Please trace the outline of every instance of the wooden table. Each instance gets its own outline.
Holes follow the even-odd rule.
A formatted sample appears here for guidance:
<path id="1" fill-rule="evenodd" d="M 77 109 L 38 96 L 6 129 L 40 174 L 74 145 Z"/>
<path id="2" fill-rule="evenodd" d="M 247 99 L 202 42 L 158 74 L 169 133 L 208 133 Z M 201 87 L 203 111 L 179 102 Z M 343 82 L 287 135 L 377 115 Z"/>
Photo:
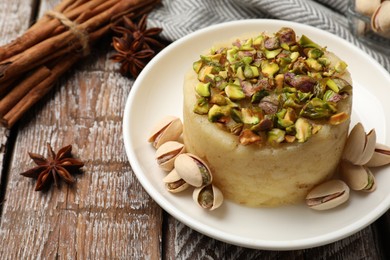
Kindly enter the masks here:
<path id="1" fill-rule="evenodd" d="M 60 79 L 54 90 L 22 118 L 20 122 L 10 130 L 0 127 L 0 210 L 1 214 L 0 239 L 0 259 L 160 259 L 301 259 L 390 259 L 390 211 L 362 231 L 340 241 L 312 249 L 282 252 L 247 249 L 217 241 L 192 230 L 163 211 L 148 195 L 137 180 L 125 154 L 122 136 L 122 119 L 125 102 L 134 81 L 123 77 L 117 72 L 117 68 L 108 58 L 112 53 L 108 40 L 92 51 L 92 55 L 81 62 Z M 64 184 L 45 193 L 34 191 L 35 182 L 18 174 L 33 166 L 28 151 L 46 155 L 46 142 L 50 142 L 55 150 L 72 143 L 75 156 L 86 162 L 83 173 L 76 176 L 77 182 L 71 187 Z M 19 35 L 38 17 L 57 4 L 60 0 L 1 0 L 0 5 L 0 43 L 5 44 Z"/>

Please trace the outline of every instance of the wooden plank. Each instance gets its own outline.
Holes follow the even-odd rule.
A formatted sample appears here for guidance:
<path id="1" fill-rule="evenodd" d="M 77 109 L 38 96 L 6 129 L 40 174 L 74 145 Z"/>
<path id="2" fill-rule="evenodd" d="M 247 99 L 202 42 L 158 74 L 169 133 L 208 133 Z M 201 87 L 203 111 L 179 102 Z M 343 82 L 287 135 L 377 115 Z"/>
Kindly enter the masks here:
<path id="1" fill-rule="evenodd" d="M 27 29 L 30 23 L 30 14 L 33 12 L 34 0 L 30 0 L 26 1 L 22 0 L 17 0 L 13 1 L 0 1 L 0 46 L 8 43 Z M 2 180 L 7 176 L 4 176 L 6 169 L 4 169 L 4 158 L 9 139 L 10 131 L 0 125 L 0 188 L 3 185 Z M 3 194 L 0 194 L 0 198 L 2 198 Z"/>
<path id="2" fill-rule="evenodd" d="M 20 129 L 16 141 L 7 187 L 0 230 L 0 259 L 48 258 L 113 259 L 157 259 L 161 258 L 162 211 L 143 189 L 133 173 L 125 154 L 122 138 L 122 117 L 125 103 L 133 81 L 124 78 L 114 71 L 114 66 L 107 59 L 107 47 L 99 46 L 88 61 L 79 63 L 76 68 L 64 76 L 51 94 L 45 98 L 27 114 L 19 125 Z M 46 142 L 50 142 L 55 150 L 67 144 L 73 144 L 73 154 L 86 162 L 82 174 L 76 176 L 77 182 L 71 187 L 64 184 L 57 189 L 52 189 L 45 194 L 34 192 L 35 181 L 23 177 L 18 174 L 34 165 L 26 153 L 30 151 L 46 155 Z M 53 6 L 53 1 L 44 1 L 43 6 Z"/>

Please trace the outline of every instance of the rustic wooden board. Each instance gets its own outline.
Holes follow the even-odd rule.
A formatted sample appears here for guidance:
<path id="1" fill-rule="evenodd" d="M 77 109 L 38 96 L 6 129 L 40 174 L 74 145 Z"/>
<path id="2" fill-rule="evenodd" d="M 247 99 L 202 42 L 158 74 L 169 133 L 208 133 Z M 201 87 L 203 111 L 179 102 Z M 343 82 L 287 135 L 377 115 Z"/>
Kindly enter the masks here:
<path id="1" fill-rule="evenodd" d="M 17 137 L 3 211 L 1 230 L 5 233 L 0 239 L 0 250 L 8 249 L 2 252 L 7 257 L 20 258 L 27 255 L 37 257 L 44 256 L 77 257 L 89 259 L 139 257 L 144 256 L 152 258 L 160 257 L 160 250 L 162 211 L 146 194 L 134 176 L 125 155 L 122 139 L 122 118 L 123 108 L 129 89 L 130 82 L 113 72 L 99 71 L 75 71 L 61 82 L 50 96 L 31 112 L 20 125 L 20 131 Z M 75 156 L 83 159 L 86 163 L 83 174 L 77 176 L 77 182 L 72 188 L 62 184 L 59 190 L 53 189 L 46 194 L 34 192 L 35 181 L 29 180 L 17 174 L 33 166 L 27 155 L 27 150 L 46 155 L 45 146 L 46 142 L 50 142 L 56 150 L 63 145 L 73 144 Z M 105 56 L 99 61 L 105 63 Z"/>
<path id="2" fill-rule="evenodd" d="M 99 46 L 99 54 L 96 49 L 92 56 L 86 63 L 77 64 L 76 68 L 64 76 L 54 90 L 20 121 L 10 168 L 0 229 L 0 259 L 46 258 L 52 259 L 57 257 L 71 259 L 138 259 L 142 258 L 161 259 L 162 211 L 150 198 L 137 181 L 127 160 L 122 139 L 122 119 L 124 105 L 132 84 L 131 80 L 124 78 L 114 71 L 112 63 L 108 60 L 107 47 Z M 73 154 L 86 162 L 82 174 L 76 176 L 77 182 L 72 188 L 64 184 L 44 194 L 34 191 L 35 181 L 23 177 L 18 174 L 34 165 L 28 156 L 27 151 L 46 155 L 46 142 L 50 142 L 55 150 L 67 144 L 73 144 Z M 43 3 L 41 12 L 48 7 L 52 7 L 56 1 L 48 1 Z"/>
<path id="3" fill-rule="evenodd" d="M 3 45 L 9 42 L 29 27 L 31 15 L 34 9 L 34 0 L 22 1 L 24 0 L 16 0 L 14 1 L 0 1 L 0 45 Z M 4 166 L 4 158 L 7 148 L 10 144 L 8 142 L 8 138 L 10 134 L 10 131 L 0 126 L 0 193 L 1 193 L 2 181 L 6 176 L 3 176 L 3 172 L 7 170 L 3 168 Z"/>

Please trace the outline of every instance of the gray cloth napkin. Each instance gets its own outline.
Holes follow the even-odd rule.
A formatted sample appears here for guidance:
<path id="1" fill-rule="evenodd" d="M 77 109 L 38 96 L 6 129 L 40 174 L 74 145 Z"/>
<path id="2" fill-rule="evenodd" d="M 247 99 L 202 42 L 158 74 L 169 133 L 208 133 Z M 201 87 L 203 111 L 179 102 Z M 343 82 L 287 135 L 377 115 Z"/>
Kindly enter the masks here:
<path id="1" fill-rule="evenodd" d="M 202 28 L 215 24 L 235 20 L 261 18 L 267 18 L 287 20 L 309 25 L 335 34 L 357 46 L 374 58 L 386 69 L 390 72 L 390 55 L 362 43 L 353 35 L 349 29 L 347 14 L 348 6 L 349 1 L 345 0 L 239 0 L 162 0 L 162 5 L 154 10 L 148 17 L 150 27 L 151 26 L 163 28 L 162 37 L 170 41 L 176 40 L 190 33 Z M 386 48 L 390 48 L 390 46 L 383 46 Z"/>

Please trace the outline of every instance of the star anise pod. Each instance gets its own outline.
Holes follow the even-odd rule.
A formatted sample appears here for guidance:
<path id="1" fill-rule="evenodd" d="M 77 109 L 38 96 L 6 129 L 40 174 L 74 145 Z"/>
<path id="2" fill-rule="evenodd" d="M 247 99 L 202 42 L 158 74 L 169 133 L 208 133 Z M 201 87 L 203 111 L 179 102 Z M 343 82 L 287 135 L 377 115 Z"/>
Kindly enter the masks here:
<path id="1" fill-rule="evenodd" d="M 129 17 L 125 16 L 123 18 L 123 26 L 118 24 L 112 26 L 112 30 L 116 32 L 121 34 L 124 39 L 128 41 L 132 41 L 138 39 L 143 40 L 146 46 L 154 50 L 160 50 L 164 48 L 164 44 L 157 40 L 158 35 L 162 32 L 162 28 L 147 28 L 147 15 L 143 15 L 137 24 L 132 21 Z"/>
<path id="2" fill-rule="evenodd" d="M 121 63 L 120 72 L 123 75 L 127 75 L 129 72 L 135 79 L 140 72 L 146 65 L 149 60 L 154 56 L 155 52 L 149 48 L 145 48 L 143 40 L 141 39 L 134 40 L 133 42 L 129 42 L 122 38 L 113 37 L 113 45 L 115 49 L 118 52 L 109 58 L 115 61 Z"/>
<path id="3" fill-rule="evenodd" d="M 47 142 L 48 157 L 46 158 L 41 155 L 33 153 L 29 153 L 30 158 L 34 161 L 37 166 L 20 174 L 26 177 L 38 179 L 37 180 L 35 191 L 39 191 L 46 190 L 49 188 L 53 181 L 56 186 L 58 186 L 58 178 L 62 179 L 69 184 L 73 184 L 75 180 L 71 174 L 79 169 L 85 165 L 81 160 L 73 158 L 71 154 L 72 146 L 70 145 L 61 148 L 56 154 L 53 150 L 50 144 Z"/>
<path id="4" fill-rule="evenodd" d="M 147 29 L 146 24 L 147 15 L 143 15 L 137 24 L 132 21 L 129 17 L 124 16 L 122 20 L 124 25 L 118 23 L 112 27 L 112 30 L 120 34 L 120 37 L 113 37 L 112 41 L 113 47 L 118 52 L 109 58 L 115 61 L 121 63 L 120 72 L 122 75 L 127 76 L 129 72 L 135 79 L 141 71 L 157 52 L 164 48 L 164 44 L 163 44 L 157 40 L 157 36 L 163 30 L 160 28 L 153 28 Z"/>

